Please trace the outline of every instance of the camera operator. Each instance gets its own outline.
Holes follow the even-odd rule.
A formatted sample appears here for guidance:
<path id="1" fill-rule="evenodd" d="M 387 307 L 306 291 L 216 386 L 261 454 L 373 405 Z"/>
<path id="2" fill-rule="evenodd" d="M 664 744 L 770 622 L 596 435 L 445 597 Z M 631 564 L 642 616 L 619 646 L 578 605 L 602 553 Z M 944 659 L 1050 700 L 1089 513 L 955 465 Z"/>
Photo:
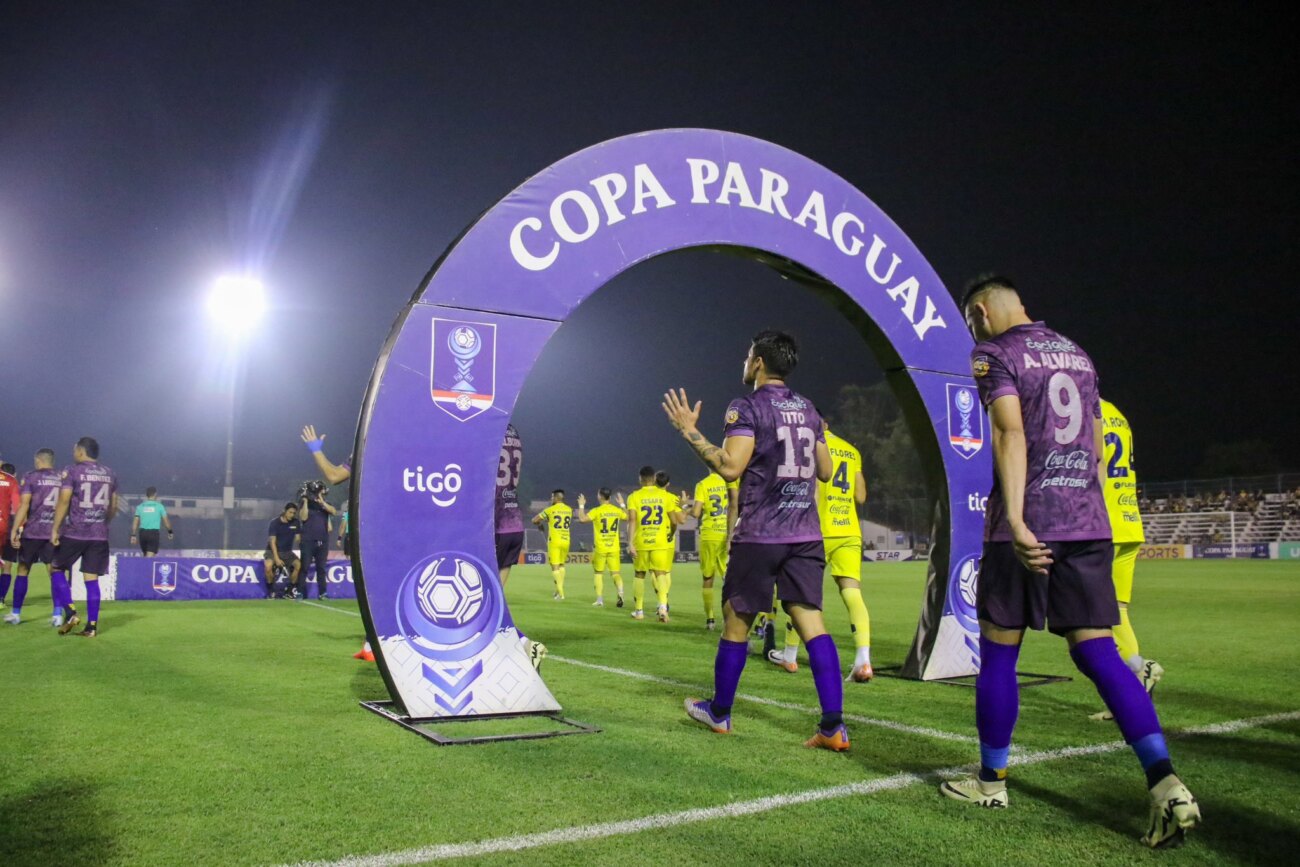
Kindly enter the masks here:
<path id="1" fill-rule="evenodd" d="M 327 599 L 328 582 L 327 565 L 330 535 L 330 517 L 338 514 L 336 509 L 325 500 L 327 485 L 323 480 L 310 480 L 301 486 L 296 497 L 301 528 L 301 599 L 305 600 L 308 594 L 307 583 L 307 573 L 310 566 L 315 563 L 318 599 Z"/>
<path id="2" fill-rule="evenodd" d="M 293 501 L 285 504 L 281 514 L 269 523 L 267 547 L 264 553 L 264 571 L 266 582 L 266 599 L 274 598 L 274 586 L 278 577 L 283 574 L 288 578 L 289 584 L 282 596 L 294 599 L 297 595 L 297 586 L 302 562 L 293 551 L 299 536 L 301 526 L 297 518 L 299 508 Z"/>

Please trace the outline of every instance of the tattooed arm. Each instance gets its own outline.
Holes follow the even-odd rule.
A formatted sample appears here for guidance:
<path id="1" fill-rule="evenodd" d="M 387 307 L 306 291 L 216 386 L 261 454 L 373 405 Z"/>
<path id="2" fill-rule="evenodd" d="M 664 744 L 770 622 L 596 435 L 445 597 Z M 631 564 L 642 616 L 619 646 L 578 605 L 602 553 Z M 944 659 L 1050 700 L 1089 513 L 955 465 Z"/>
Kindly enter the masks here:
<path id="1" fill-rule="evenodd" d="M 683 388 L 676 393 L 670 391 L 664 395 L 662 406 L 671 424 L 677 429 L 703 462 L 725 480 L 729 482 L 740 478 L 753 455 L 754 441 L 752 437 L 742 436 L 727 436 L 722 447 L 711 444 L 696 428 L 702 405 L 697 401 L 692 408 Z"/>

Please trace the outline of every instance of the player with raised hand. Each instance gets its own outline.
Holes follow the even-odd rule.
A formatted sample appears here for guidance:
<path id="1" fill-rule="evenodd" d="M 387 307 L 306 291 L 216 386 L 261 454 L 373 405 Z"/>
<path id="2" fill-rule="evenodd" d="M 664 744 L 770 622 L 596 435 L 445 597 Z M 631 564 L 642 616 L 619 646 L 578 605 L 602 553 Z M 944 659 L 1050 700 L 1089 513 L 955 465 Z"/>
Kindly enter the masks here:
<path id="1" fill-rule="evenodd" d="M 1105 466 L 1104 495 L 1114 543 L 1113 582 L 1119 609 L 1119 622 L 1113 630 L 1118 651 L 1128 667 L 1139 679 L 1150 695 L 1165 673 L 1163 668 L 1157 661 L 1144 659 L 1140 654 L 1138 640 L 1130 622 L 1129 613 L 1135 567 L 1144 534 L 1137 496 L 1137 479 L 1133 464 L 1134 455 L 1131 429 L 1125 416 L 1111 403 L 1103 399 L 1101 403 L 1102 412 Z M 1091 715 L 1091 719 L 1110 720 L 1114 717 L 1108 709 Z"/>
<path id="2" fill-rule="evenodd" d="M 592 558 L 594 587 L 596 597 L 592 607 L 604 607 L 603 592 L 604 574 L 610 573 L 617 589 L 617 607 L 624 607 L 624 588 L 621 576 L 619 523 L 628 519 L 622 495 L 616 497 L 617 505 L 611 502 L 611 488 L 603 487 L 598 492 L 599 504 L 588 513 L 586 509 L 586 496 L 580 493 L 577 498 L 578 508 L 577 517 L 580 522 L 593 524 L 593 551 Z"/>
<path id="3" fill-rule="evenodd" d="M 691 513 L 698 522 L 697 536 L 702 578 L 702 597 L 706 620 L 705 628 L 711 631 L 716 629 L 714 579 L 725 576 L 730 528 L 734 523 L 738 486 L 736 481 L 728 482 L 714 471 L 695 485 Z"/>
<path id="4" fill-rule="evenodd" d="M 976 684 L 976 717 L 982 764 L 977 776 L 939 787 L 946 797 L 984 807 L 1006 807 L 1008 754 L 1019 707 L 1016 665 L 1025 628 L 1047 629 L 1066 638 L 1074 664 L 1092 681 L 1143 768 L 1151 799 L 1150 823 L 1142 841 L 1153 848 L 1181 843 L 1184 833 L 1201 821 L 1197 802 L 1175 773 L 1151 698 L 1119 657 L 1111 627 L 1120 621 L 1111 574 L 1113 546 L 1103 495 L 1103 436 L 1097 376 L 1090 357 L 1072 340 L 1029 318 L 1013 282 L 993 275 L 970 283 L 960 305 L 977 344 L 972 351 L 972 372 L 991 420 L 995 476 L 987 504 L 984 546 L 977 591 L 981 662 Z"/>
<path id="5" fill-rule="evenodd" d="M 85 637 L 96 637 L 101 597 L 98 578 L 109 570 L 109 524 L 118 511 L 117 480 L 115 472 L 99 461 L 99 443 L 91 437 L 81 437 L 73 448 L 74 465 L 64 469 L 49 542 L 55 548 L 52 568 L 66 575 L 80 559 L 87 596 L 87 624 L 79 634 Z M 68 592 L 64 623 L 59 628 L 59 635 L 67 634 L 80 622 Z"/>
<path id="6" fill-rule="evenodd" d="M 732 401 L 726 412 L 723 446 L 714 446 L 696 429 L 702 404 L 690 404 L 684 389 L 664 394 L 663 408 L 669 420 L 709 468 L 728 481 L 739 480 L 739 510 L 723 587 L 724 628 L 715 659 L 714 695 L 711 700 L 686 699 L 687 716 L 721 734 L 732 731 L 731 709 L 747 655 L 747 633 L 756 615 L 769 607 L 774 587 L 806 646 L 822 713 L 816 733 L 804 745 L 844 752 L 851 746 L 842 716 L 843 686 L 835 642 L 825 629 L 821 609 L 825 557 L 817 506 L 816 482 L 831 479 L 832 465 L 820 419 L 812 403 L 784 383 L 798 363 L 798 346 L 792 335 L 768 329 L 755 336 L 744 361 L 743 382 L 754 389 L 748 396 Z"/>
<path id="7" fill-rule="evenodd" d="M 313 459 L 325 480 L 332 485 L 336 485 L 348 480 L 351 476 L 352 456 L 348 457 L 342 464 L 333 464 L 324 453 L 323 448 L 326 435 L 322 433 L 318 436 L 313 425 L 304 425 L 301 434 L 301 438 L 311 452 Z"/>
<path id="8" fill-rule="evenodd" d="M 50 543 L 54 518 L 62 481 L 61 473 L 54 467 L 55 455 L 51 449 L 43 448 L 35 452 L 34 469 L 24 476 L 21 487 L 19 508 L 10 533 L 10 543 L 18 549 L 17 574 L 14 590 L 14 605 L 4 621 L 16 625 L 21 621 L 21 612 L 28 586 L 28 576 L 32 565 L 38 561 L 49 566 L 53 557 L 53 549 Z M 66 585 L 55 579 L 55 574 L 51 570 L 51 593 L 54 609 L 51 625 L 57 627 L 63 624 L 63 605 L 72 603 L 70 598 L 65 599 Z"/>
<path id="9" fill-rule="evenodd" d="M 551 495 L 551 504 L 532 519 L 534 524 L 545 528 L 547 534 L 548 552 L 548 562 L 550 566 L 555 587 L 554 601 L 564 601 L 566 568 L 570 547 L 573 509 L 564 502 L 565 492 L 561 489 L 554 489 Z"/>

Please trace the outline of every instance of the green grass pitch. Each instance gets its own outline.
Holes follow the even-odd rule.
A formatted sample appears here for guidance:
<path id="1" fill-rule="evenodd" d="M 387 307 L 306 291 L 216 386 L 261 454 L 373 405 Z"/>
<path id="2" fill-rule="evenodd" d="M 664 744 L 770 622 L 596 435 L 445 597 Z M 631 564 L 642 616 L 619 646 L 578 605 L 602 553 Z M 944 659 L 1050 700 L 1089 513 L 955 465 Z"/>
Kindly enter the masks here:
<path id="1" fill-rule="evenodd" d="M 556 831 L 929 772 L 975 761 L 975 745 L 867 724 L 851 724 L 853 750 L 843 756 L 801 747 L 816 721 L 809 712 L 738 701 L 733 737 L 716 736 L 685 719 L 681 700 L 696 690 L 549 660 L 542 673 L 569 716 L 602 727 L 599 735 L 440 748 L 361 709 L 357 700 L 387 697 L 374 666 L 352 660 L 363 629 L 353 602 L 327 602 L 337 612 L 291 602 L 107 603 L 98 639 L 59 637 L 48 626 L 48 581 L 36 574 L 23 625 L 0 628 L 0 864 L 271 864 L 338 859 Z M 572 842 L 563 834 L 535 848 L 476 857 L 485 864 L 830 864 L 1295 863 L 1300 846 L 1300 719 L 1171 740 L 1174 762 L 1202 803 L 1205 823 L 1179 852 L 1151 853 L 1139 847 L 1148 805 L 1137 762 L 1127 750 L 1041 761 L 1012 771 L 1011 809 L 989 813 L 942 800 L 930 780 L 768 810 Z M 1300 563 L 1199 561 L 1139 563 L 1133 619 L 1145 653 L 1168 669 L 1155 698 L 1168 731 L 1300 710 Z M 623 608 L 592 609 L 589 568 L 569 568 L 566 603 L 552 603 L 549 573 L 540 566 L 516 569 L 508 591 L 517 620 L 557 656 L 709 688 L 716 635 L 703 630 L 697 566 L 679 566 L 674 573 L 672 623 L 632 622 Z M 972 689 L 879 678 L 868 686 L 846 685 L 846 713 L 973 736 Z M 1100 706 L 1088 682 L 1026 688 L 1015 743 L 1021 751 L 1043 751 L 1115 741 L 1117 730 L 1087 717 Z M 912 636 L 922 592 L 923 564 L 867 565 L 864 592 L 872 612 L 876 666 L 901 663 Z M 751 657 L 740 692 L 805 707 L 817 704 L 806 666 L 793 676 Z M 1035 633 L 1021 656 L 1023 670 L 1073 675 L 1062 640 Z M 831 588 L 826 609 L 845 665 L 853 658 L 844 611 Z"/>

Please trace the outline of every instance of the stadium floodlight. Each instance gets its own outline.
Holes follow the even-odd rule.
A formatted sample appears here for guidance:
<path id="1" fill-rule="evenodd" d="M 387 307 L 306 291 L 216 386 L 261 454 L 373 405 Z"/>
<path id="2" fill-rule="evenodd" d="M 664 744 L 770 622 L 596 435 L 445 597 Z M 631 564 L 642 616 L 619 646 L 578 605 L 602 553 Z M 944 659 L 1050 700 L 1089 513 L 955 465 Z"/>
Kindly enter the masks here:
<path id="1" fill-rule="evenodd" d="M 215 281 L 207 301 L 208 314 L 228 334 L 243 335 L 257 325 L 265 310 L 264 286 L 260 281 L 247 275 L 223 275 Z"/>
<path id="2" fill-rule="evenodd" d="M 264 286 L 259 279 L 246 275 L 223 275 L 215 280 L 207 300 L 207 309 L 210 317 L 225 335 L 235 338 L 231 343 L 230 351 L 235 365 L 238 365 L 242 338 L 255 328 L 265 310 Z M 232 373 L 228 404 L 225 472 L 223 492 L 223 523 L 222 550 L 229 549 L 231 516 L 235 505 L 233 479 L 234 423 L 238 376 Z"/>

